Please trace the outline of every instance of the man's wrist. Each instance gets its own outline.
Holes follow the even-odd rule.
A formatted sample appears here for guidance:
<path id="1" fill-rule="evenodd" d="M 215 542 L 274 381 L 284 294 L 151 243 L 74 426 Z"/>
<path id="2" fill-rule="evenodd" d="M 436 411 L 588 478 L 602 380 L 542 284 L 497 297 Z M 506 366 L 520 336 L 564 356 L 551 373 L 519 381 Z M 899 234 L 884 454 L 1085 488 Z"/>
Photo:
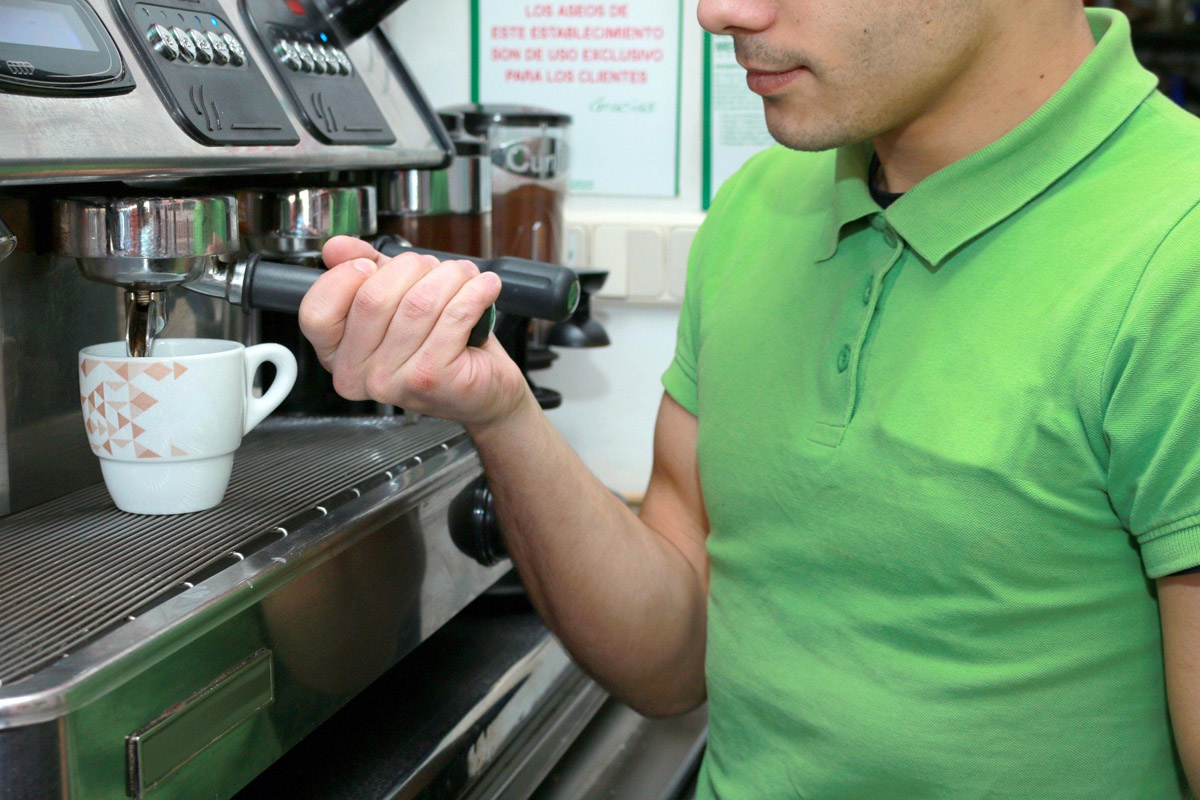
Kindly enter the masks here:
<path id="1" fill-rule="evenodd" d="M 477 423 L 464 423 L 468 433 L 478 446 L 483 446 L 515 436 L 528 436 L 528 432 L 544 417 L 542 410 L 531 390 L 525 385 L 518 401 L 511 411 L 489 420 Z"/>

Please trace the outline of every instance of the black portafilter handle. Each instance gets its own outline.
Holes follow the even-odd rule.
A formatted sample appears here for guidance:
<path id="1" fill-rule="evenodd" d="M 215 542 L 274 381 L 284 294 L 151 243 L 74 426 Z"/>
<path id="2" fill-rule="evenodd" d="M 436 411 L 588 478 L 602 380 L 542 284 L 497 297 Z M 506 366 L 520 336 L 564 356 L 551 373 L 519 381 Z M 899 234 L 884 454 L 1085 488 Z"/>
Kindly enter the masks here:
<path id="1" fill-rule="evenodd" d="M 304 296 L 325 270 L 291 264 L 266 261 L 253 254 L 244 261 L 245 270 L 242 280 L 241 304 L 245 310 L 256 309 L 293 314 L 297 314 Z M 468 339 L 468 346 L 481 347 L 487 341 L 495 324 L 495 307 L 489 307 L 472 329 Z"/>
<path id="2" fill-rule="evenodd" d="M 469 346 L 482 347 L 494 327 L 496 308 L 508 315 L 561 321 L 570 317 L 580 299 L 580 284 L 574 271 L 564 267 L 512 257 L 484 259 L 410 247 L 396 237 L 383 236 L 372 241 L 377 250 L 391 258 L 408 251 L 435 256 L 440 260 L 470 260 L 482 270 L 496 272 L 502 278 L 502 288 L 495 307 L 489 309 L 473 328 L 468 340 Z M 243 263 L 244 271 L 241 281 L 241 304 L 246 309 L 258 309 L 296 314 L 306 293 L 325 271 L 321 269 L 267 261 L 252 253 Z"/>
<path id="3" fill-rule="evenodd" d="M 392 258 L 406 252 L 429 255 L 441 260 L 467 260 L 477 265 L 481 271 L 493 271 L 501 277 L 502 289 L 496 304 L 498 310 L 506 315 L 541 319 L 559 322 L 570 318 L 579 302 L 581 290 L 578 277 L 575 272 L 567 267 L 509 256 L 486 258 L 468 256 L 408 246 L 400 237 L 384 235 L 370 241 L 380 253 Z"/>

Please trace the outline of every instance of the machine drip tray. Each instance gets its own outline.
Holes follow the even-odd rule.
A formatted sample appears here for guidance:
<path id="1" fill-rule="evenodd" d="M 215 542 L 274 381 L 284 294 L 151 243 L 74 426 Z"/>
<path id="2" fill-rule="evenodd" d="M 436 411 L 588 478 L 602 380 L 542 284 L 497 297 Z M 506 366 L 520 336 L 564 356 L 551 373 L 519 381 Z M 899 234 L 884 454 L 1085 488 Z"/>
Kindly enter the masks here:
<path id="1" fill-rule="evenodd" d="M 232 479 L 224 503 L 209 511 L 179 516 L 136 516 L 117 510 L 101 484 L 0 520 L 0 674 L 0 684 L 7 687 L 243 559 L 370 490 L 387 483 L 403 471 L 466 440 L 466 433 L 454 423 L 430 419 L 415 421 L 402 417 L 354 418 L 284 418 L 268 420 L 246 438 L 236 457 Z"/>

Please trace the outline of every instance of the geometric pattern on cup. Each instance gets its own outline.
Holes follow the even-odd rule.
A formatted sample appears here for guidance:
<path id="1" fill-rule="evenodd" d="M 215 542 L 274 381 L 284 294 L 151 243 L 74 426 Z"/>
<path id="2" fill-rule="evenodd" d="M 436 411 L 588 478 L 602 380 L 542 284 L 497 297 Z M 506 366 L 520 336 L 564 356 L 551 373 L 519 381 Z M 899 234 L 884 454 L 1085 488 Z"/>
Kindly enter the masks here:
<path id="1" fill-rule="evenodd" d="M 107 361 L 102 359 L 84 358 L 79 366 L 84 378 L 92 378 L 92 373 L 101 370 L 87 385 L 96 385 L 88 395 L 79 395 L 91 449 L 97 456 L 101 450 L 114 455 L 132 455 L 139 459 L 161 458 L 166 455 L 177 457 L 190 455 L 183 449 L 169 442 L 169 453 L 157 453 L 137 440 L 146 430 L 136 422 L 139 416 L 156 404 L 154 384 L 174 381 L 187 372 L 187 367 L 176 361 L 131 362 Z"/>

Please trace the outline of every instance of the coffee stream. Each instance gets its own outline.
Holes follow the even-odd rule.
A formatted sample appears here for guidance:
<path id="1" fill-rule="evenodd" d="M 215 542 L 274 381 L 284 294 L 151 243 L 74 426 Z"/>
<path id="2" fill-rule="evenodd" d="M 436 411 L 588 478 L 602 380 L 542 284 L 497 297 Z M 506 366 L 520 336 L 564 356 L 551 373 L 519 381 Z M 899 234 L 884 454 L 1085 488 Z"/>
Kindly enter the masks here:
<path id="1" fill-rule="evenodd" d="M 145 357 L 152 354 L 154 339 L 165 325 L 165 292 L 139 288 L 126 290 L 126 354 L 131 357 Z"/>

